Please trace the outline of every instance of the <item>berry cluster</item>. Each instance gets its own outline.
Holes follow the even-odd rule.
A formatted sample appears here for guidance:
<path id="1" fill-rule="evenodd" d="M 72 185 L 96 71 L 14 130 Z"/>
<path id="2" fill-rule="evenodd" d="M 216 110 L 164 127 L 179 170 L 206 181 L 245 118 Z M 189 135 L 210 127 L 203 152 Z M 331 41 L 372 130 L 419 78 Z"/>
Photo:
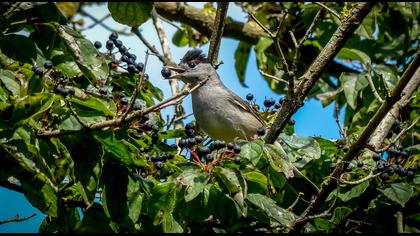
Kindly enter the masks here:
<path id="1" fill-rule="evenodd" d="M 129 52 L 129 49 L 124 46 L 121 40 L 118 39 L 118 34 L 114 32 L 109 36 L 109 38 L 106 42 L 105 47 L 111 54 L 114 47 L 117 48 L 121 56 L 119 61 L 114 61 L 114 63 L 118 65 L 122 62 L 126 62 L 126 65 L 125 69 L 130 73 L 134 74 L 135 73 L 141 73 L 143 70 L 145 65 L 141 62 L 136 63 L 137 56 L 134 54 Z M 97 49 L 101 49 L 102 45 L 99 41 L 95 41 L 94 45 Z M 145 78 L 149 78 L 147 74 L 144 74 Z"/>
<path id="2" fill-rule="evenodd" d="M 203 141 L 203 136 L 195 134 L 195 127 L 192 123 L 188 123 L 185 127 L 185 132 L 188 138 L 180 140 L 178 144 L 179 148 L 189 148 L 192 152 L 196 153 L 201 160 L 208 163 L 213 162 L 214 158 L 212 151 L 222 150 L 227 151 L 231 153 L 236 154 L 240 153 L 242 147 L 229 143 L 224 142 L 226 141 L 216 140 L 208 146 L 201 144 Z M 234 160 L 238 165 L 240 162 L 240 157 L 236 156 Z"/>
<path id="3" fill-rule="evenodd" d="M 149 156 L 148 155 L 147 159 L 149 162 L 153 162 L 157 170 L 159 170 L 163 169 L 164 165 L 164 161 L 169 160 L 174 158 L 174 155 L 170 154 L 157 154 L 159 155 Z"/>
<path id="4" fill-rule="evenodd" d="M 384 172 L 379 176 L 383 179 L 387 179 L 393 175 L 396 174 L 401 177 L 405 177 L 410 178 L 414 177 L 414 173 L 415 167 L 413 166 L 406 168 L 403 167 L 403 164 L 410 155 L 410 150 L 408 149 L 404 150 L 399 146 L 395 149 L 392 148 L 387 151 L 387 160 L 383 159 L 379 154 L 375 153 L 372 157 L 375 162 L 376 160 L 376 169 L 381 172 Z"/>

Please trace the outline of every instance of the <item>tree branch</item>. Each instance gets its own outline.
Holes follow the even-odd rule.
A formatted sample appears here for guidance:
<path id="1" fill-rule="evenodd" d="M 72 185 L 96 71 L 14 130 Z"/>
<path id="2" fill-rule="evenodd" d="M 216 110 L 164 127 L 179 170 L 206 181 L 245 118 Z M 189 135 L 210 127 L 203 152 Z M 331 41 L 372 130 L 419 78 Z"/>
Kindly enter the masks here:
<path id="1" fill-rule="evenodd" d="M 225 20 L 224 22 L 227 13 L 229 2 L 217 2 L 218 6 L 215 19 L 214 22 L 214 29 L 215 29 L 212 33 L 210 41 L 209 52 L 208 51 L 209 59 L 209 60 L 213 66 L 217 65 L 218 52 L 220 47 L 221 40 L 224 30 Z"/>
<path id="2" fill-rule="evenodd" d="M 320 2 L 313 2 L 316 4 L 320 6 L 325 9 L 333 15 L 337 17 L 339 19 L 340 19 L 340 15 L 330 8 L 328 7 L 324 4 Z"/>
<path id="3" fill-rule="evenodd" d="M 23 191 L 22 187 L 16 184 L 10 183 L 9 181 L 5 180 L 0 180 L 0 187 L 3 187 L 16 192 L 23 193 Z"/>
<path id="4" fill-rule="evenodd" d="M 415 77 L 413 76 L 420 66 L 420 57 L 418 51 L 415 57 L 403 74 L 401 78 L 396 85 L 390 98 L 385 100 L 384 102 L 369 122 L 357 140 L 350 146 L 349 150 L 342 160 L 337 166 L 334 170 L 324 181 L 321 186 L 321 190 L 318 196 L 308 207 L 307 214 L 314 214 L 321 206 L 324 202 L 329 193 L 334 189 L 334 185 L 332 180 L 340 176 L 347 167 L 349 162 L 354 159 L 365 146 L 369 138 L 375 130 L 375 129 L 379 124 L 392 107 L 401 97 L 402 92 L 410 80 L 420 80 L 420 77 Z M 302 225 L 296 227 L 297 230 Z"/>
<path id="5" fill-rule="evenodd" d="M 156 48 L 147 41 L 141 33 L 138 27 L 133 27 L 131 30 L 142 42 L 153 54 L 157 56 L 162 63 L 165 63 L 165 59 L 164 56 L 162 56 Z"/>
<path id="6" fill-rule="evenodd" d="M 18 222 L 25 221 L 37 215 L 36 214 L 35 212 L 33 215 L 32 213 L 32 215 L 21 218 L 20 217 L 18 214 L 14 217 L 4 220 L 2 220 L 0 221 L 0 225 L 12 222 Z"/>
<path id="7" fill-rule="evenodd" d="M 311 65 L 299 80 L 300 82 L 297 87 L 295 95 L 291 97 L 288 93 L 284 98 L 283 106 L 279 111 L 272 126 L 269 130 L 265 138 L 265 143 L 273 143 L 281 132 L 291 117 L 303 104 L 304 100 L 316 81 L 320 78 L 322 73 L 330 62 L 340 50 L 358 27 L 373 7 L 375 3 L 371 2 L 366 2 L 358 5 L 353 11 L 350 17 L 340 25 L 329 41 Z"/>

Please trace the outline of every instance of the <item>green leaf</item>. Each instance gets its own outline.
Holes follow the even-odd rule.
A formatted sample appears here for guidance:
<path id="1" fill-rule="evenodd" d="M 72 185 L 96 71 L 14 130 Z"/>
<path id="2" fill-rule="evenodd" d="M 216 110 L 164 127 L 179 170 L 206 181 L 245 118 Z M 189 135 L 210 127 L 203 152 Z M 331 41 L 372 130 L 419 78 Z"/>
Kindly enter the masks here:
<path id="1" fill-rule="evenodd" d="M 266 70 L 267 68 L 268 59 L 264 52 L 273 42 L 271 39 L 262 37 L 264 38 L 260 38 L 254 48 L 256 55 L 257 62 L 258 68 L 262 70 Z"/>
<path id="2" fill-rule="evenodd" d="M 74 96 L 69 99 L 69 101 L 73 103 L 71 104 L 76 104 L 83 107 L 94 110 L 102 112 L 104 116 L 115 116 L 116 114 L 116 106 L 114 102 L 112 101 L 104 101 L 103 99 L 97 98 L 93 96 L 89 96 L 85 99 L 82 99 Z"/>
<path id="3" fill-rule="evenodd" d="M 278 143 L 274 143 L 276 144 L 264 144 L 264 152 L 270 164 L 270 165 L 275 171 L 283 173 L 288 178 L 292 176 L 293 176 L 293 164 L 287 160 L 287 155 L 286 153 Z"/>
<path id="4" fill-rule="evenodd" d="M 94 136 L 96 140 L 103 144 L 103 147 L 105 151 L 109 153 L 117 160 L 127 165 L 130 165 L 134 163 L 134 158 L 133 156 L 134 154 L 130 152 L 130 150 L 124 140 L 118 140 L 113 132 L 97 132 Z"/>
<path id="5" fill-rule="evenodd" d="M 73 58 L 71 53 L 69 53 L 68 49 L 67 49 L 65 44 L 62 40 L 57 48 L 56 46 L 51 52 L 51 60 L 56 70 L 71 78 L 78 77 L 84 74 L 82 72 L 79 68 L 77 64 Z"/>
<path id="6" fill-rule="evenodd" d="M 172 38 L 172 43 L 177 46 L 179 47 L 183 47 L 187 45 L 189 41 L 187 36 L 184 30 L 178 29 L 175 33 Z"/>
<path id="7" fill-rule="evenodd" d="M 268 180 L 266 176 L 259 172 L 255 171 L 251 171 L 243 174 L 248 183 L 248 192 L 251 193 L 266 193 L 268 189 Z"/>
<path id="8" fill-rule="evenodd" d="M 110 12 L 113 19 L 121 24 L 125 24 L 132 27 L 136 27 L 139 26 L 148 20 L 151 16 L 151 11 L 153 7 L 153 3 L 147 2 L 108 2 L 108 8 Z"/>
<path id="9" fill-rule="evenodd" d="M 235 52 L 235 70 L 241 84 L 241 85 L 245 85 L 245 74 L 251 49 L 252 45 L 248 43 L 241 41 L 240 41 L 237 48 Z"/>
<path id="10" fill-rule="evenodd" d="M 339 192 L 338 196 L 341 200 L 345 202 L 357 197 L 358 197 L 365 192 L 364 191 L 368 188 L 369 184 L 369 181 L 365 181 L 361 183 L 353 187 L 353 186 L 348 187 L 340 188 L 340 192 Z"/>
<path id="11" fill-rule="evenodd" d="M 390 186 L 384 189 L 379 189 L 386 197 L 395 202 L 399 204 L 403 207 L 413 195 L 414 191 L 412 186 L 406 183 L 395 183 L 388 185 Z"/>
<path id="12" fill-rule="evenodd" d="M 338 58 L 346 60 L 357 60 L 359 61 L 366 66 L 371 65 L 371 60 L 369 56 L 365 53 L 361 51 L 356 49 L 342 48 L 338 54 L 337 55 Z"/>
<path id="13" fill-rule="evenodd" d="M 174 218 L 172 214 L 167 214 L 164 219 L 162 223 L 162 228 L 164 233 L 183 233 L 184 231 L 182 227 Z"/>
<path id="14" fill-rule="evenodd" d="M 110 226 L 111 222 L 104 212 L 103 207 L 98 203 L 94 203 L 91 207 L 84 212 L 84 216 L 82 222 L 75 229 L 76 232 L 81 233 L 115 233 Z"/>
<path id="15" fill-rule="evenodd" d="M 15 80 L 15 75 L 12 71 L 6 70 L 2 70 L 0 73 L 0 79 L 3 84 L 4 87 L 9 91 L 16 97 L 20 97 L 20 93 L 21 93 L 20 89 L 20 84 L 19 82 Z"/>
<path id="16" fill-rule="evenodd" d="M 363 20 L 363 23 L 359 26 L 355 32 L 355 34 L 357 34 L 365 37 L 369 39 L 373 39 L 373 34 L 375 30 L 376 23 L 375 16 L 369 15 Z"/>
<path id="17" fill-rule="evenodd" d="M 184 197 L 185 202 L 188 202 L 196 198 L 204 189 L 209 179 L 209 177 L 202 169 L 195 166 L 194 166 L 189 165 L 183 168 L 182 169 L 182 173 L 176 179 L 177 184 L 179 184 L 186 187 L 186 193 Z"/>
<path id="18" fill-rule="evenodd" d="M 316 140 L 312 137 L 305 137 L 294 134 L 290 136 L 282 133 L 279 137 L 279 141 L 281 140 L 284 144 L 282 146 L 288 155 L 292 163 L 298 160 L 303 159 L 306 163 L 314 159 L 319 159 L 321 155 L 321 151 L 320 146 Z"/>
<path id="19" fill-rule="evenodd" d="M 176 205 L 177 195 L 177 188 L 174 182 L 167 182 L 163 183 L 159 183 L 153 187 L 152 194 L 148 202 L 148 208 L 147 210 L 149 214 L 153 221 L 153 224 L 156 225 L 161 224 L 167 216 L 172 213 Z"/>
<path id="20" fill-rule="evenodd" d="M 242 190 L 239 180 L 235 172 L 236 171 L 234 171 L 230 169 L 219 167 L 218 166 L 214 168 L 214 172 L 217 173 L 217 176 L 220 180 L 222 184 L 224 184 L 228 190 L 230 194 L 233 194 L 238 192 Z"/>
<path id="21" fill-rule="evenodd" d="M 47 215 L 54 217 L 58 217 L 59 205 L 59 200 L 53 188 L 49 185 L 43 182 L 36 178 L 29 178 L 25 179 L 21 178 L 20 180 L 21 186 L 23 190 L 25 196 L 28 201 L 42 212 Z"/>
<path id="22" fill-rule="evenodd" d="M 104 57 L 99 54 L 97 50 L 91 42 L 85 38 L 79 33 L 73 30 L 69 27 L 60 25 L 57 29 L 58 34 L 61 38 L 65 44 L 69 52 L 80 69 L 86 77 L 94 83 L 99 82 L 103 84 L 107 79 L 109 71 L 108 65 Z"/>
<path id="23" fill-rule="evenodd" d="M 0 44 L 1 52 L 9 57 L 13 59 L 21 62 L 32 63 L 31 59 L 37 59 L 36 47 L 34 42 L 27 37 L 22 35 L 12 34 L 6 35 L 0 34 Z"/>
<path id="24" fill-rule="evenodd" d="M 254 166 L 256 166 L 263 154 L 263 141 L 258 139 L 254 141 L 248 142 L 241 146 L 241 151 L 239 155 L 240 155 L 241 159 L 246 159 L 250 161 Z"/>
<path id="25" fill-rule="evenodd" d="M 283 226 L 290 227 L 295 219 L 298 217 L 292 212 L 277 206 L 274 200 L 264 195 L 260 194 L 249 193 L 246 200 L 247 200 L 265 213 L 266 215 L 275 220 L 281 225 Z"/>
<path id="26" fill-rule="evenodd" d="M 358 96 L 359 92 L 368 86 L 368 82 L 366 78 L 364 73 L 362 73 L 358 74 L 349 72 L 345 72 L 340 75 L 339 80 L 341 81 L 345 96 L 350 107 L 354 109 L 356 109 L 357 104 L 356 103 Z"/>
<path id="27" fill-rule="evenodd" d="M 55 94 L 43 93 L 37 93 L 39 94 L 34 94 L 30 96 L 26 96 L 23 100 L 19 100 L 16 104 L 12 105 L 13 109 L 12 115 L 10 119 L 4 119 L 0 124 L 0 129 L 5 128 L 12 128 L 16 125 L 21 123 L 20 122 L 39 114 L 43 113 L 50 108 L 56 98 Z"/>
<path id="28" fill-rule="evenodd" d="M 337 207 L 334 211 L 333 216 L 331 218 L 331 222 L 335 224 L 335 225 L 339 225 L 353 210 L 347 207 Z"/>

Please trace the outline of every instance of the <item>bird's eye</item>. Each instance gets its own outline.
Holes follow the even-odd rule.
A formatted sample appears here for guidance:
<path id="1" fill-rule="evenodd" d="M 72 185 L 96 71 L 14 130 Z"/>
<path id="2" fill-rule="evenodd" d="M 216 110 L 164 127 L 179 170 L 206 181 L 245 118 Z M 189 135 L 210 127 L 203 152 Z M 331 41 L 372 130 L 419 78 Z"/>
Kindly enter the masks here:
<path id="1" fill-rule="evenodd" d="M 193 61 L 190 61 L 187 63 L 190 68 L 194 68 L 196 65 L 197 64 Z"/>

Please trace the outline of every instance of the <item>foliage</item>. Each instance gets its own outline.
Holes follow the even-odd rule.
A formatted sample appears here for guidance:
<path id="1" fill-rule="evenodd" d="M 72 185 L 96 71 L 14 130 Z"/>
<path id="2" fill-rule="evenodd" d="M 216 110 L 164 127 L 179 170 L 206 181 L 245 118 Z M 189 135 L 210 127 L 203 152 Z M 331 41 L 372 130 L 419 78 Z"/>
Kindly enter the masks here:
<path id="1" fill-rule="evenodd" d="M 139 113 L 163 100 L 163 93 L 149 81 L 133 55 L 117 45 L 117 36 L 109 36 L 113 49 L 99 50 L 73 26 L 76 9 L 85 7 L 88 3 L 3 3 L 0 7 L 0 180 L 18 184 L 28 201 L 47 216 L 39 227 L 40 232 L 285 232 L 291 231 L 308 204 L 305 194 L 306 189 L 293 184 L 294 165 L 318 187 L 348 151 L 348 143 L 356 140 L 380 104 L 368 83 L 370 78 L 382 99 L 393 88 L 418 48 L 419 22 L 418 3 L 377 3 L 358 30 L 348 41 L 335 59 L 346 71 L 327 70 L 311 92 L 310 97 L 319 99 L 325 106 L 335 101 L 345 112 L 345 127 L 348 139 L 328 140 L 321 137 L 302 137 L 295 134 L 291 122 L 277 140 L 280 145 L 265 144 L 261 138 L 250 141 L 236 140 L 234 144 L 207 145 L 197 137 L 203 134 L 196 130 L 193 136 L 186 130 L 166 128 L 158 109 L 146 114 Z M 322 207 L 329 213 L 307 220 L 303 232 L 396 232 L 395 211 L 403 212 L 406 231 L 418 232 L 420 217 L 419 127 L 418 123 L 397 140 L 397 146 L 380 154 L 378 161 L 367 152 L 351 162 L 350 167 Z M 280 13 L 287 10 L 279 35 L 287 60 L 292 61 L 296 51 L 287 31 L 292 30 L 297 38 L 302 37 L 319 9 L 318 5 L 310 3 L 240 3 L 240 7 L 252 12 L 260 22 L 274 30 L 282 18 Z M 296 69 L 297 78 L 305 71 L 353 6 L 346 3 L 328 3 L 329 7 L 340 13 L 340 19 L 325 11 L 301 49 Z M 235 69 L 241 84 L 246 85 L 245 73 L 251 49 L 255 50 L 257 67 L 264 72 L 287 80 L 271 39 L 261 37 L 255 45 L 239 41 L 235 54 Z M 150 18 L 152 5 L 148 3 L 115 3 L 108 3 L 108 10 L 116 21 L 131 26 L 139 26 Z M 386 145 L 418 117 L 420 92 L 417 88 L 412 99 L 385 141 Z M 208 38 L 184 22 L 171 40 L 179 47 L 207 44 Z M 128 115 L 140 114 L 137 119 L 93 129 L 95 125 L 118 120 L 126 111 L 138 81 L 144 81 Z M 274 91 L 284 95 L 287 86 L 269 77 L 264 77 Z M 187 140 L 180 153 L 177 146 L 168 144 L 175 138 Z M 268 120 L 277 109 L 272 107 L 258 113 Z M 210 4 L 206 4 L 202 14 L 213 15 L 215 10 Z M 204 147 L 210 147 L 208 155 L 199 154 Z M 66 135 L 52 135 L 58 130 Z M 112 53 L 118 51 L 121 58 Z"/>

